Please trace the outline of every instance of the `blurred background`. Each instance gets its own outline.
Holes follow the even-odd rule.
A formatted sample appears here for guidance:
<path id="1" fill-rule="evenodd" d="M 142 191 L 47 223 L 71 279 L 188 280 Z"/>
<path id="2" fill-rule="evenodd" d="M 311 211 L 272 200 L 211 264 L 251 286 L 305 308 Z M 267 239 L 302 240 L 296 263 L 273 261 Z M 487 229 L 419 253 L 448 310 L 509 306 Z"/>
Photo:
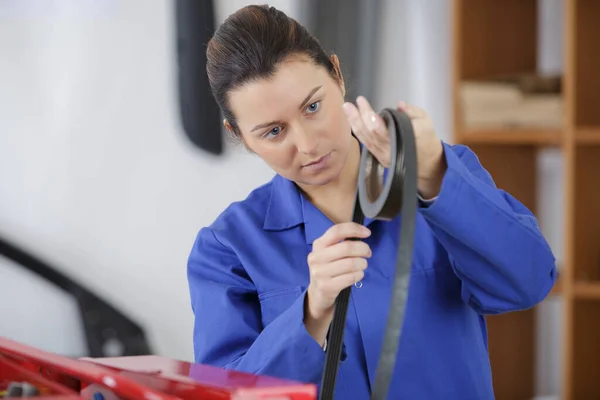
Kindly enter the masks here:
<path id="1" fill-rule="evenodd" d="M 208 95 L 202 56 L 213 27 L 240 7 L 256 2 L 237 0 L 191 1 L 157 0 L 0 0 L 0 292 L 0 335 L 67 356 L 138 354 L 148 352 L 182 360 L 192 360 L 192 317 L 186 278 L 186 260 L 198 229 L 209 224 L 232 201 L 243 199 L 250 190 L 272 178 L 273 173 L 261 160 L 222 138 L 221 120 Z M 276 0 L 269 3 L 299 20 L 320 38 L 323 46 L 339 55 L 349 88 L 349 100 L 364 94 L 376 108 L 393 107 L 401 99 L 425 108 L 432 117 L 443 140 L 472 146 L 501 188 L 508 190 L 535 212 L 558 260 L 561 278 L 550 296 L 534 310 L 489 318 L 490 350 L 498 399 L 591 399 L 600 397 L 600 227 L 600 51 L 600 0 Z"/>

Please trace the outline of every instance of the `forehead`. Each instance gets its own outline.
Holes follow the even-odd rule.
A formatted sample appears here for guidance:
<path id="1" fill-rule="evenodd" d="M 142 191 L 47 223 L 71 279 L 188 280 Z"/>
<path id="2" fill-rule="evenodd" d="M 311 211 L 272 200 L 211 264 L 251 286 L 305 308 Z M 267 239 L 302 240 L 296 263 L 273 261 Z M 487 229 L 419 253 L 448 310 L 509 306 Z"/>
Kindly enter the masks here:
<path id="1" fill-rule="evenodd" d="M 320 67 L 309 61 L 298 59 L 282 62 L 272 77 L 249 82 L 232 92 L 229 97 L 231 107 L 242 130 L 273 120 L 281 119 L 291 112 L 297 111 L 301 103 L 313 88 L 320 85 L 325 86 L 331 81 L 325 68 Z"/>

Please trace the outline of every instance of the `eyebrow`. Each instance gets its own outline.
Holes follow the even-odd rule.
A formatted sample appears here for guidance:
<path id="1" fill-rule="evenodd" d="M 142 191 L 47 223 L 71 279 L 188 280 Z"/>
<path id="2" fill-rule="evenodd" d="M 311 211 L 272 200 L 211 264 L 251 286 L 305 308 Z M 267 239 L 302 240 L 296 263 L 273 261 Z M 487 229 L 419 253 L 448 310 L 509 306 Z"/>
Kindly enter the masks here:
<path id="1" fill-rule="evenodd" d="M 318 90 L 322 88 L 322 85 L 319 85 L 311 90 L 300 105 L 298 109 L 302 109 L 308 102 L 311 98 Z M 252 132 L 256 131 L 256 130 L 265 128 L 272 125 L 276 124 L 280 121 L 271 121 L 266 123 L 264 123 L 256 126 L 250 131 Z"/>

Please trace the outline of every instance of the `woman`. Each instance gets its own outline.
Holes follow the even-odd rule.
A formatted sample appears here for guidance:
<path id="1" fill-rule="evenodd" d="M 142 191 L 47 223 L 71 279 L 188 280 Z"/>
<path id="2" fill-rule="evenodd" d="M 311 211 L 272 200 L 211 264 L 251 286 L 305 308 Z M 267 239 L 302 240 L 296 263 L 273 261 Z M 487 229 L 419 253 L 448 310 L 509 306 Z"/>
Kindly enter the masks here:
<path id="1" fill-rule="evenodd" d="M 248 6 L 231 15 L 219 28 L 209 44 L 207 70 L 215 97 L 224 114 L 226 129 L 277 172 L 275 177 L 243 200 L 230 205 L 211 225 L 200 230 L 189 258 L 188 274 L 192 305 L 196 316 L 194 332 L 195 361 L 225 368 L 319 384 L 324 364 L 326 339 L 336 297 L 342 289 L 354 284 L 347 322 L 343 353 L 335 399 L 368 399 L 380 353 L 394 271 L 399 218 L 389 222 L 365 220 L 365 227 L 351 222 L 362 142 L 383 164 L 389 163 L 389 145 L 384 122 L 374 113 L 366 99 L 359 97 L 355 105 L 344 102 L 344 82 L 337 57 L 328 57 L 315 39 L 298 23 L 272 7 Z M 463 146 L 446 144 L 436 137 L 431 120 L 423 110 L 402 103 L 398 106 L 411 117 L 417 139 L 420 202 L 416 230 L 413 271 L 395 374 L 390 387 L 390 399 L 492 399 L 493 395 L 484 316 L 529 308 L 544 299 L 555 282 L 554 256 L 539 230 L 535 217 L 522 204 L 496 186 L 473 152 Z M 344 241 L 355 236 L 361 241 Z"/>

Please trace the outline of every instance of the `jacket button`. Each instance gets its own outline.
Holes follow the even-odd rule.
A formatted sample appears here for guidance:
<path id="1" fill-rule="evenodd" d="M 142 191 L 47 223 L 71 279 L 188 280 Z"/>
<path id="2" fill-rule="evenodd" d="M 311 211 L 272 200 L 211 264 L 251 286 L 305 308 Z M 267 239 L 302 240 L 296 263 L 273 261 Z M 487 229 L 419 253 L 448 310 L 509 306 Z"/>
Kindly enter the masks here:
<path id="1" fill-rule="evenodd" d="M 354 285 L 355 287 L 359 289 L 363 286 L 363 282 L 361 281 L 357 282 Z"/>

